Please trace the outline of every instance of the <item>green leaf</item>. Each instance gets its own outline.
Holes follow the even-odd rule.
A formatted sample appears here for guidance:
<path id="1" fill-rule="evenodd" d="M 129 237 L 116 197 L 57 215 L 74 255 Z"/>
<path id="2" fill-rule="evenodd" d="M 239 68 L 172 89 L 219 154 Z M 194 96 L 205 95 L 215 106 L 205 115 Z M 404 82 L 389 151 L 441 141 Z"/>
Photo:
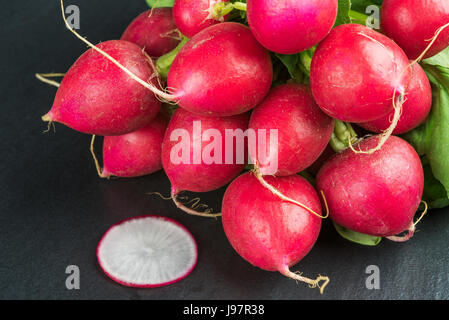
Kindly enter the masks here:
<path id="1" fill-rule="evenodd" d="M 308 76 L 306 71 L 302 66 L 300 55 L 301 54 L 288 55 L 284 55 L 275 53 L 274 55 L 278 58 L 277 59 L 281 61 L 283 66 L 287 69 L 290 76 L 296 83 L 304 83 L 304 81 L 308 81 Z"/>
<path id="2" fill-rule="evenodd" d="M 173 7 L 174 3 L 174 0 L 146 0 L 147 4 L 152 8 L 165 7 Z"/>
<path id="3" fill-rule="evenodd" d="M 427 66 L 426 70 L 433 85 L 433 102 L 431 114 L 426 122 L 423 140 L 427 142 L 424 147 L 426 156 L 429 160 L 434 176 L 441 182 L 449 194 L 449 110 L 449 68 L 437 66 Z"/>
<path id="4" fill-rule="evenodd" d="M 424 156 L 426 154 L 426 150 L 427 138 L 425 133 L 426 127 L 426 122 L 417 128 L 403 135 L 403 138 L 407 140 L 415 149 L 420 156 Z"/>
<path id="5" fill-rule="evenodd" d="M 340 235 L 347 240 L 361 245 L 370 246 L 376 246 L 381 242 L 382 238 L 383 237 L 378 237 L 364 234 L 353 231 L 345 228 L 341 226 L 334 222 L 333 223 L 335 228 Z"/>
<path id="6" fill-rule="evenodd" d="M 423 165 L 425 179 L 424 184 L 424 188 L 423 199 L 428 205 L 430 209 L 442 208 L 449 205 L 449 200 L 447 196 L 447 193 L 444 187 L 433 175 L 429 161 L 426 157 L 422 157 L 422 161 Z"/>
<path id="7" fill-rule="evenodd" d="M 298 63 L 300 59 L 299 54 L 289 55 L 277 54 L 276 52 L 276 57 L 280 60 L 287 69 L 291 77 L 294 78 L 296 77 L 297 67 Z"/>
<path id="8" fill-rule="evenodd" d="M 305 179 L 312 185 L 315 186 L 316 184 L 316 180 L 314 176 L 307 171 L 303 171 L 297 174 L 301 176 Z"/>
<path id="9" fill-rule="evenodd" d="M 247 24 L 246 0 L 230 0 L 231 3 L 235 3 L 234 9 L 230 14 L 228 20 L 228 21 L 232 21 L 242 23 L 247 25 L 248 23 Z"/>
<path id="10" fill-rule="evenodd" d="M 446 199 L 449 194 L 449 99 L 449 68 L 438 65 L 432 65 L 438 61 L 442 61 L 440 56 L 438 58 L 426 62 L 423 66 L 432 84 L 433 98 L 433 103 L 431 112 L 425 123 L 416 129 L 404 135 L 404 138 L 408 140 L 417 150 L 420 155 L 425 155 L 430 165 L 432 174 L 442 185 L 446 192 Z M 431 198 L 435 198 L 435 189 L 429 189 L 429 187 L 436 188 L 436 183 L 427 181 L 427 188 L 426 192 L 432 195 Z"/>
<path id="11" fill-rule="evenodd" d="M 289 55 L 284 55 L 275 53 L 274 55 L 278 58 L 287 69 L 290 76 L 295 82 L 300 83 L 308 83 L 310 75 L 310 68 L 313 54 L 316 49 L 315 47 L 308 50 L 301 52 L 297 54 Z"/>
<path id="12" fill-rule="evenodd" d="M 351 23 L 351 19 L 349 15 L 349 13 L 351 9 L 351 0 L 338 0 L 338 13 L 336 21 L 334 26 Z"/>
<path id="13" fill-rule="evenodd" d="M 445 67 L 445 68 L 449 68 L 449 47 L 437 55 L 423 61 L 426 65 L 427 64 Z"/>
<path id="14" fill-rule="evenodd" d="M 427 202 L 430 208 L 440 208 L 449 206 L 449 117 L 449 48 L 439 54 L 423 61 L 423 66 L 432 84 L 433 98 L 433 103 L 431 112 L 425 123 L 416 129 L 404 135 L 404 138 L 408 140 L 416 149 L 422 157 L 425 178 L 425 182 L 423 200 Z"/>
<path id="15" fill-rule="evenodd" d="M 351 0 L 353 10 L 355 10 L 362 13 L 366 13 L 366 8 L 371 5 L 375 5 L 380 6 L 382 5 L 383 0 Z"/>

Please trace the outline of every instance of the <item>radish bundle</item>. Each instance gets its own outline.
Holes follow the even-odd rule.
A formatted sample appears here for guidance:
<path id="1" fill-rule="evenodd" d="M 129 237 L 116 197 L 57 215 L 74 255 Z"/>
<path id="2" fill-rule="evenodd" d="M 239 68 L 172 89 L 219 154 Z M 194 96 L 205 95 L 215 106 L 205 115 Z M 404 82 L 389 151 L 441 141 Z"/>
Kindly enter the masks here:
<path id="1" fill-rule="evenodd" d="M 449 206 L 449 11 L 447 0 L 380 0 L 382 33 L 372 29 L 364 12 L 371 1 L 357 1 L 351 9 L 351 1 L 323 0 L 232 0 L 164 1 L 165 8 L 157 6 L 158 1 L 147 0 L 154 7 L 138 15 L 124 31 L 120 39 L 94 44 L 72 29 L 65 18 L 64 3 L 60 0 L 61 11 L 66 25 L 75 36 L 89 47 L 65 74 L 37 74 L 38 79 L 58 88 L 52 108 L 42 119 L 48 123 L 58 122 L 82 133 L 93 135 L 91 149 L 100 178 L 133 178 L 151 174 L 163 169 L 171 183 L 170 197 L 163 197 L 169 190 L 149 190 L 174 203 L 181 210 L 191 215 L 222 218 L 224 230 L 231 246 L 249 263 L 264 270 L 274 271 L 322 290 L 331 282 L 327 275 L 308 278 L 291 270 L 297 262 L 307 263 L 306 257 L 318 239 L 323 221 L 329 217 L 343 238 L 369 246 L 377 245 L 383 237 L 398 242 L 409 241 L 415 233 L 417 224 L 430 208 Z M 130 219 L 111 228 L 101 240 L 97 251 L 98 263 L 110 278 L 126 286 L 154 287 L 172 284 L 186 277 L 197 264 L 197 247 L 192 235 L 178 223 L 163 217 L 145 216 Z M 202 194 L 226 187 L 221 213 L 212 213 L 211 209 L 201 212 L 198 198 L 188 201 L 180 194 L 185 191 Z M 94 136 L 104 136 L 102 168 L 94 152 Z M 61 84 L 51 78 L 63 76 Z"/>

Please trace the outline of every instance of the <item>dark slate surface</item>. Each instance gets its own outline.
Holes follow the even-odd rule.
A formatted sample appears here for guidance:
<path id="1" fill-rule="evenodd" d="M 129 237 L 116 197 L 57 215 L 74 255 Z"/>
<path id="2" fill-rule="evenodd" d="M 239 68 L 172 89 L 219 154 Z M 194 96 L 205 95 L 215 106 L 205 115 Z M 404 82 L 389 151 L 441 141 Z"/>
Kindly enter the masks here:
<path id="1" fill-rule="evenodd" d="M 42 133 L 46 126 L 39 118 L 50 109 L 55 90 L 34 80 L 34 72 L 65 72 L 86 47 L 63 27 L 57 1 L 8 1 L 0 12 L 1 22 L 1 108 L 2 112 L 0 178 L 0 298 L 7 299 L 31 298 L 48 299 L 443 299 L 449 299 L 448 252 L 449 232 L 449 210 L 431 212 L 418 227 L 420 231 L 409 243 L 399 244 L 384 241 L 376 248 L 361 247 L 341 239 L 327 222 L 314 250 L 295 268 L 310 276 L 320 273 L 329 275 L 332 281 L 324 295 L 275 273 L 264 272 L 253 267 L 240 258 L 228 244 L 219 221 L 190 217 L 176 210 L 171 203 L 144 194 L 151 191 L 169 192 L 169 183 L 163 172 L 142 179 L 103 181 L 97 177 L 88 149 L 90 138 L 57 124 L 57 132 Z M 197 239 L 199 247 L 199 262 L 195 271 L 181 283 L 160 289 L 136 290 L 117 285 L 104 276 L 96 262 L 95 250 L 98 241 L 108 227 L 125 218 L 143 214 L 158 214 L 175 218 L 188 227 Z M 143 0 L 125 1 L 111 0 L 73 1 L 81 8 L 81 33 L 94 42 L 118 38 L 129 22 L 146 7 Z M 65 286 L 67 265 L 78 265 L 81 271 L 81 290 L 69 291 Z M 367 290 L 365 268 L 370 265 L 378 265 L 381 273 L 381 290 Z M 222 191 L 203 196 L 204 201 L 219 209 Z"/>

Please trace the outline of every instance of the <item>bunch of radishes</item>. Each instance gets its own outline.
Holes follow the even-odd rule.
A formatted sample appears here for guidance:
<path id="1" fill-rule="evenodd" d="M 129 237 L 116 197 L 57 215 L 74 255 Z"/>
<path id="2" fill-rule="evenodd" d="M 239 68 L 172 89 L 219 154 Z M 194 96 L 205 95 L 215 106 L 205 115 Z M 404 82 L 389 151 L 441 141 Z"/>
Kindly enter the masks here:
<path id="1" fill-rule="evenodd" d="M 413 219 L 420 205 L 424 186 L 424 175 L 419 155 L 406 141 L 390 134 L 402 134 L 415 128 L 427 118 L 432 104 L 431 86 L 419 62 L 444 50 L 449 44 L 449 0 L 383 0 L 381 21 L 383 34 L 362 25 L 349 23 L 349 1 L 327 0 L 175 0 L 173 8 L 154 8 L 138 16 L 123 34 L 122 38 L 93 45 L 71 30 L 92 48 L 78 59 L 66 74 L 59 88 L 51 111 L 42 118 L 46 121 L 62 123 L 82 133 L 104 136 L 102 177 L 137 177 L 164 169 L 172 184 L 171 196 L 178 206 L 188 213 L 209 216 L 182 205 L 177 196 L 182 191 L 209 192 L 230 184 L 223 199 L 222 218 L 224 229 L 231 244 L 241 256 L 255 266 L 324 288 L 330 279 L 321 276 L 312 280 L 290 271 L 312 248 L 319 235 L 324 211 L 340 226 L 359 233 L 401 241 L 409 239 L 415 230 Z M 209 149 L 214 131 L 222 135 L 221 145 L 225 145 L 226 130 L 266 130 L 269 142 L 264 148 L 277 151 L 262 160 L 259 152 L 247 152 L 254 169 L 242 174 L 248 162 L 227 162 L 225 153 L 218 155 Z M 379 135 L 359 140 L 349 122 Z M 313 185 L 298 174 L 311 167 L 320 168 Z M 206 150 L 217 160 L 211 164 L 195 158 Z M 180 106 L 172 114 L 161 110 L 162 103 Z M 189 139 L 189 149 L 176 149 L 181 138 Z M 269 134 L 274 128 L 277 134 L 275 148 Z M 325 149 L 331 144 L 338 154 L 331 156 Z M 272 173 L 267 165 L 277 160 L 277 170 Z M 187 161 L 173 162 L 174 153 Z M 159 77 L 168 71 L 166 79 Z M 236 142 L 232 154 L 237 154 Z M 198 130 L 195 123 L 202 123 Z"/>

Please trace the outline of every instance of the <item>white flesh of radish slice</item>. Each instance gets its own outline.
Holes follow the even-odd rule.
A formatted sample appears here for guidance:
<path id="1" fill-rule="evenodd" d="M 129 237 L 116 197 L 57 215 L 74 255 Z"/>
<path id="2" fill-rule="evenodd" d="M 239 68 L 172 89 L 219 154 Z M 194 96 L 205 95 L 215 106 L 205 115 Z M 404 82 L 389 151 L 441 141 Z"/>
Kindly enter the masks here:
<path id="1" fill-rule="evenodd" d="M 111 279 L 125 286 L 145 288 L 158 287 L 172 284 L 183 279 L 193 271 L 197 262 L 197 246 L 194 238 L 186 228 L 173 220 L 164 217 L 154 216 L 144 216 L 123 221 L 109 229 L 100 241 L 97 250 L 97 258 L 101 268 Z"/>

